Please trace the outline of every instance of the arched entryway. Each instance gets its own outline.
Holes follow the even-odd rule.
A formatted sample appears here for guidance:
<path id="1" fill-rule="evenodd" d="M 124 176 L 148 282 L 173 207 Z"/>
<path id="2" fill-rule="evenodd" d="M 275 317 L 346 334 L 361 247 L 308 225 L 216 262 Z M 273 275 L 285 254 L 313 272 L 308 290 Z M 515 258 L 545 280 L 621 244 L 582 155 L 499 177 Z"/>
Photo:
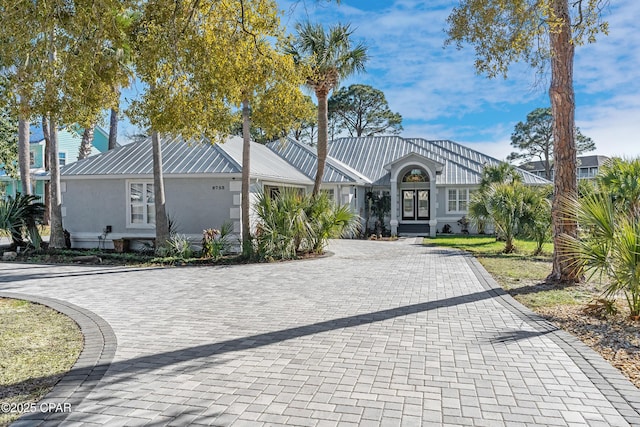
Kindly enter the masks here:
<path id="1" fill-rule="evenodd" d="M 400 182 L 401 204 L 401 219 L 403 222 L 408 221 L 426 221 L 430 219 L 430 200 L 429 177 L 428 173 L 422 168 L 418 167 L 413 167 L 404 172 Z"/>
<path id="2" fill-rule="evenodd" d="M 436 198 L 437 194 L 436 185 L 436 177 L 442 172 L 444 164 L 416 153 L 410 153 L 384 166 L 390 173 L 389 177 L 391 188 L 391 217 L 390 224 L 392 234 L 405 235 L 428 235 L 435 236 L 437 223 L 436 212 Z"/>

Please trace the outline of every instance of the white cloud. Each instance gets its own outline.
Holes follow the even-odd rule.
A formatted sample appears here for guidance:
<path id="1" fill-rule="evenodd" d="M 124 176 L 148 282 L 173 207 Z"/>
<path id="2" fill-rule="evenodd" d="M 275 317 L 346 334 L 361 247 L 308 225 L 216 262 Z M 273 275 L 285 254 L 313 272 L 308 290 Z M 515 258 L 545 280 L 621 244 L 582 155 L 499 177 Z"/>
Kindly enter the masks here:
<path id="1" fill-rule="evenodd" d="M 535 81 L 532 71 L 523 65 L 514 65 L 507 80 L 500 79 L 489 80 L 474 73 L 473 49 L 468 47 L 460 51 L 451 46 L 444 49 L 446 19 L 455 3 L 450 0 L 397 0 L 387 2 L 383 10 L 374 11 L 368 6 L 356 7 L 347 0 L 340 4 L 311 0 L 279 0 L 278 4 L 286 13 L 282 20 L 291 31 L 295 23 L 304 18 L 327 25 L 338 22 L 351 23 L 357 40 L 364 41 L 370 48 L 369 73 L 348 79 L 344 84 L 365 83 L 383 90 L 392 110 L 400 112 L 405 120 L 405 136 L 452 139 L 501 159 L 511 152 L 509 141 L 514 124 L 527 116 L 523 108 L 549 105 L 546 81 L 538 87 L 532 87 Z M 597 142 L 598 153 L 610 155 L 617 154 L 640 155 L 640 84 L 640 33 L 637 29 L 637 21 L 640 16 L 640 0 L 616 0 L 606 11 L 605 19 L 610 23 L 610 35 L 598 37 L 598 43 L 577 47 L 574 72 L 577 104 L 577 125 Z"/>

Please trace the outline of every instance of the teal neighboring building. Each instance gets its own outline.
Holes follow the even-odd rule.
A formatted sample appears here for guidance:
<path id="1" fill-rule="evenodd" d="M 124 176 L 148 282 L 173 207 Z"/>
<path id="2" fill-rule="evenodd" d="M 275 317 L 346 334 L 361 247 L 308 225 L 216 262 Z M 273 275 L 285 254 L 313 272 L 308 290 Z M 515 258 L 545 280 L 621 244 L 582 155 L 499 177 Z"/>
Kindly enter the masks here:
<path id="1" fill-rule="evenodd" d="M 45 169 L 45 140 L 41 126 L 32 125 L 30 129 L 30 172 L 32 184 L 33 194 L 44 200 L 45 188 L 45 184 L 49 179 L 48 173 Z M 59 165 L 63 166 L 77 161 L 79 150 L 81 143 L 83 130 L 79 128 L 76 130 L 61 128 L 58 132 L 59 156 Z M 22 188 L 20 180 L 12 178 L 0 167 L 0 196 L 15 196 Z M 96 126 L 92 143 L 92 147 L 91 156 L 108 150 L 108 133 L 101 128 Z"/>

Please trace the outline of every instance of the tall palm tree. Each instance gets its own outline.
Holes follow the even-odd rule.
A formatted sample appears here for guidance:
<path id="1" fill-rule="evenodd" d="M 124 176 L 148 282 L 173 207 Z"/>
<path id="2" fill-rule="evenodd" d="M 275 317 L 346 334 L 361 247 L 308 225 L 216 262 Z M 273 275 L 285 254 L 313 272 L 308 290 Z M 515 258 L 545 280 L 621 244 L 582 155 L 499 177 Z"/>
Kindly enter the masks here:
<path id="1" fill-rule="evenodd" d="M 310 72 L 306 79 L 306 85 L 314 91 L 318 101 L 318 136 L 317 141 L 318 163 L 313 192 L 314 196 L 318 194 L 323 176 L 328 149 L 328 98 L 331 91 L 338 86 L 340 81 L 357 72 L 363 72 L 365 63 L 368 59 L 366 46 L 360 43 L 354 46 L 351 37 L 353 33 L 349 25 L 337 24 L 326 31 L 321 24 L 313 24 L 307 22 L 296 24 L 297 37 L 287 49 L 287 53 L 292 54 L 296 62 L 308 65 Z"/>
<path id="2" fill-rule="evenodd" d="M 480 186 L 481 191 L 487 188 L 494 183 L 511 183 L 522 180 L 522 176 L 518 173 L 514 167 L 507 163 L 503 162 L 493 166 L 489 165 L 484 166 L 481 177 Z"/>

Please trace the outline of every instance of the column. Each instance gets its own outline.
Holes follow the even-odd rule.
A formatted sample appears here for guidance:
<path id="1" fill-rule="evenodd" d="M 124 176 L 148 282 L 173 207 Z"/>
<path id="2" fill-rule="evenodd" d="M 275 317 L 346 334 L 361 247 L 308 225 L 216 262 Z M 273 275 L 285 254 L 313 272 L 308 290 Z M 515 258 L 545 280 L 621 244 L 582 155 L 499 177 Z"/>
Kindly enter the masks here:
<path id="1" fill-rule="evenodd" d="M 437 218 L 437 193 L 435 177 L 430 182 L 430 201 L 429 205 L 430 211 L 430 219 L 429 223 L 430 227 L 430 236 L 435 238 L 436 234 L 437 224 L 438 223 Z"/>
<path id="2" fill-rule="evenodd" d="M 393 236 L 397 236 L 398 228 L 398 208 L 397 210 L 398 202 L 398 188 L 396 179 L 391 179 L 390 198 L 391 196 L 391 217 L 390 221 L 391 235 Z"/>

